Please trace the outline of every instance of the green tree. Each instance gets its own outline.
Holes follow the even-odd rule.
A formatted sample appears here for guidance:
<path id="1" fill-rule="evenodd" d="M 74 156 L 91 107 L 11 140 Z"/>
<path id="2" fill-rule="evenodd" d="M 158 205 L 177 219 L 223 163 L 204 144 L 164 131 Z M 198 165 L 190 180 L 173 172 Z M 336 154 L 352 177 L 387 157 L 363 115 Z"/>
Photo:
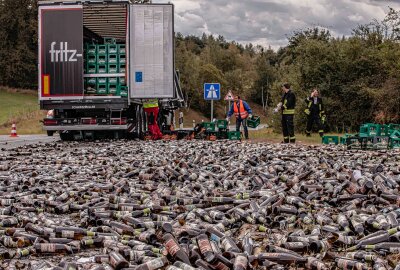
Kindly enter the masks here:
<path id="1" fill-rule="evenodd" d="M 0 0 L 0 46 L 1 48 L 0 53 L 0 85 L 6 85 L 11 87 L 32 88 L 36 88 L 37 84 L 37 0 Z"/>

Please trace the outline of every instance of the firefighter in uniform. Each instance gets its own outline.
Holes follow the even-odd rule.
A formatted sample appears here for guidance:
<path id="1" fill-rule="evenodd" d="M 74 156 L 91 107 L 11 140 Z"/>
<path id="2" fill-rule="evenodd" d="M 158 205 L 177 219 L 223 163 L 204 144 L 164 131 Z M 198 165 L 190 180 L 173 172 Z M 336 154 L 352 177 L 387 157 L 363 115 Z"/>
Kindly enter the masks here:
<path id="1" fill-rule="evenodd" d="M 243 124 L 244 133 L 246 141 L 249 137 L 248 136 L 247 119 L 248 117 L 252 118 L 252 111 L 249 105 L 244 101 L 240 99 L 240 96 L 236 95 L 235 95 L 233 104 L 232 104 L 227 116 L 226 120 L 229 121 L 229 118 L 234 114 L 235 114 L 236 120 L 236 131 L 240 131 L 241 124 L 242 126 Z"/>
<path id="2" fill-rule="evenodd" d="M 157 140 L 162 138 L 162 134 L 160 130 L 157 122 L 159 110 L 158 99 L 147 99 L 143 100 L 143 107 L 147 117 L 148 127 L 148 129 L 153 140 Z"/>
<path id="3" fill-rule="evenodd" d="M 295 95 L 290 88 L 290 83 L 286 83 L 282 85 L 282 90 L 284 93 L 282 97 L 280 108 L 282 113 L 282 128 L 284 139 L 284 143 L 295 143 L 296 137 L 295 139 L 294 128 L 294 115 L 296 103 L 296 99 Z"/>
<path id="4" fill-rule="evenodd" d="M 314 122 L 317 124 L 318 128 L 318 132 L 321 137 L 324 135 L 324 131 L 323 126 L 326 117 L 325 114 L 323 105 L 322 100 L 319 96 L 319 91 L 315 88 L 312 93 L 310 97 L 306 98 L 307 107 L 305 110 L 308 119 L 307 120 L 306 136 L 311 136 L 312 128 Z"/>

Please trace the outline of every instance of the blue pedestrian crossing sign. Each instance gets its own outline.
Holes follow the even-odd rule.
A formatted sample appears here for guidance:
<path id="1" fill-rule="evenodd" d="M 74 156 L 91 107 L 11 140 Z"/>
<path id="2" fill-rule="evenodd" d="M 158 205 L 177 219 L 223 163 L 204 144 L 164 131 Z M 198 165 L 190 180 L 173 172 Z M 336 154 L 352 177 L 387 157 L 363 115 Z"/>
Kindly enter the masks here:
<path id="1" fill-rule="evenodd" d="M 205 83 L 204 86 L 204 99 L 207 100 L 220 100 L 221 96 L 220 85 L 219 83 Z"/>

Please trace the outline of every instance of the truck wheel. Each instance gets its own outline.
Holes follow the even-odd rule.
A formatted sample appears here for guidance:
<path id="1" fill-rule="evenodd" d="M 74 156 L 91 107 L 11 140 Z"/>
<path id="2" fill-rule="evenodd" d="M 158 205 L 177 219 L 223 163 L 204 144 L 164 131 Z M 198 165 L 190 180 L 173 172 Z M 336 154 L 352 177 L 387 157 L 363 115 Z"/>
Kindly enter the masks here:
<path id="1" fill-rule="evenodd" d="M 136 138 L 141 138 L 141 136 L 143 132 L 143 110 L 139 105 L 136 109 L 135 126 L 135 134 Z"/>
<path id="2" fill-rule="evenodd" d="M 147 121 L 146 117 L 146 113 L 144 111 L 143 107 L 140 107 L 140 120 L 141 118 L 140 122 L 141 126 L 140 124 L 140 132 L 139 137 L 140 139 L 144 139 L 144 136 L 146 132 Z"/>
<path id="3" fill-rule="evenodd" d="M 52 137 L 53 136 L 55 132 L 53 131 L 47 131 L 47 136 L 51 136 Z"/>

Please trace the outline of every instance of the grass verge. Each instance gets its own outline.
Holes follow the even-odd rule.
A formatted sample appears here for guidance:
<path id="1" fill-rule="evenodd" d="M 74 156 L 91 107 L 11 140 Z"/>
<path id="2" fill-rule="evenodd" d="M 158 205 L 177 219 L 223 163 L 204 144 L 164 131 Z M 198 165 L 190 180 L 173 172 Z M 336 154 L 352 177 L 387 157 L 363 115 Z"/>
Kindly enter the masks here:
<path id="1" fill-rule="evenodd" d="M 249 132 L 249 136 L 251 140 L 251 141 L 258 142 L 267 142 L 280 143 L 283 139 L 283 135 L 278 133 L 272 132 L 274 131 L 270 128 L 262 128 L 264 129 L 256 130 L 250 130 Z M 312 144 L 319 144 L 323 143 L 321 138 L 318 134 L 314 133 L 311 137 L 308 137 L 304 134 L 295 134 L 297 143 Z M 339 136 L 342 134 L 327 134 L 325 135 Z"/>
<path id="2" fill-rule="evenodd" d="M 38 100 L 36 91 L 27 90 L 11 89 L 2 87 L 0 90 L 0 135 L 6 135 L 10 134 L 12 123 L 15 121 L 17 125 L 17 134 L 33 134 L 44 133 L 41 127 L 39 120 L 43 119 L 45 112 L 39 110 Z"/>

